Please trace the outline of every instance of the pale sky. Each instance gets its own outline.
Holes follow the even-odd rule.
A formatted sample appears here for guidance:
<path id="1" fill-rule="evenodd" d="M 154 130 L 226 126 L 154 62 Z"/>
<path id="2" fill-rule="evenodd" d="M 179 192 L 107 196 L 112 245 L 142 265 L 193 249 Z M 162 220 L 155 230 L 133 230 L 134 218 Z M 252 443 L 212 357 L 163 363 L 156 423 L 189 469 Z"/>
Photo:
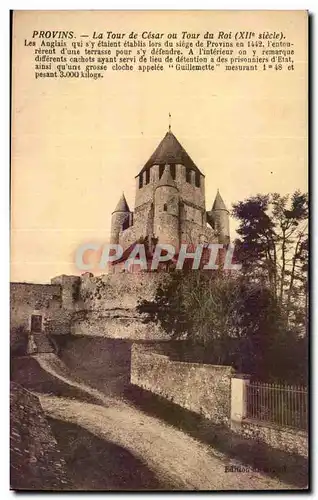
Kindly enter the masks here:
<path id="1" fill-rule="evenodd" d="M 211 208 L 218 187 L 228 209 L 235 202 L 251 195 L 276 191 L 283 194 L 299 189 L 307 191 L 307 20 L 305 12 L 163 12 L 15 12 L 13 49 L 12 172 L 12 228 L 11 281 L 49 282 L 57 274 L 75 274 L 74 253 L 80 244 L 90 241 L 108 242 L 111 214 L 123 190 L 132 211 L 134 207 L 135 177 L 168 130 L 168 113 L 172 113 L 172 131 L 206 177 L 206 195 L 207 209 Z M 295 71 L 260 72 L 197 72 L 109 73 L 101 80 L 34 80 L 32 49 L 24 46 L 24 39 L 30 39 L 34 30 L 49 30 L 71 30 L 89 33 L 95 31 L 179 31 L 254 30 L 283 30 L 293 43 L 296 54 Z M 236 225 L 231 222 L 232 233 Z"/>

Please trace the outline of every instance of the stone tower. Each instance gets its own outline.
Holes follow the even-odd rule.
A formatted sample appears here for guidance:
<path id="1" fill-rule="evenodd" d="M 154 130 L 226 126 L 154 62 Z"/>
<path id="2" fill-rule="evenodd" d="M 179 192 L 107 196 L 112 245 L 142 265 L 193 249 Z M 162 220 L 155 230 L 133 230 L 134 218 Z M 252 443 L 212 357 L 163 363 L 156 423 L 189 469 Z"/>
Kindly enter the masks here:
<path id="1" fill-rule="evenodd" d="M 111 243 L 119 243 L 123 248 L 124 252 L 135 244 L 147 240 L 170 244 L 178 249 L 182 243 L 192 244 L 203 243 L 227 243 L 229 239 L 229 213 L 218 191 L 211 211 L 206 212 L 205 191 L 205 177 L 169 128 L 164 137 L 136 177 L 135 207 L 134 212 L 130 211 L 126 199 L 122 196 L 112 215 L 111 230 Z"/>

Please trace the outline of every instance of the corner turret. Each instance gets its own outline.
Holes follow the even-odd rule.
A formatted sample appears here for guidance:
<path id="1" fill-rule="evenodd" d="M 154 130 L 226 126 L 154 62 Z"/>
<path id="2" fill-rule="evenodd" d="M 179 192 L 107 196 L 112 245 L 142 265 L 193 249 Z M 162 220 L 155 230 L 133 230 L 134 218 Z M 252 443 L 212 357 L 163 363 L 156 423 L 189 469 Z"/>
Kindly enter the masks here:
<path id="1" fill-rule="evenodd" d="M 211 211 L 207 213 L 208 216 L 208 220 L 218 235 L 219 243 L 227 244 L 230 240 L 229 221 L 229 212 L 220 194 L 218 189 Z"/>
<path id="2" fill-rule="evenodd" d="M 119 244 L 119 235 L 120 231 L 127 227 L 131 226 L 132 220 L 131 222 L 132 214 L 129 208 L 128 204 L 124 195 L 122 192 L 122 196 L 117 204 L 115 209 L 112 214 L 111 222 L 111 226 L 110 243 L 113 244 Z"/>

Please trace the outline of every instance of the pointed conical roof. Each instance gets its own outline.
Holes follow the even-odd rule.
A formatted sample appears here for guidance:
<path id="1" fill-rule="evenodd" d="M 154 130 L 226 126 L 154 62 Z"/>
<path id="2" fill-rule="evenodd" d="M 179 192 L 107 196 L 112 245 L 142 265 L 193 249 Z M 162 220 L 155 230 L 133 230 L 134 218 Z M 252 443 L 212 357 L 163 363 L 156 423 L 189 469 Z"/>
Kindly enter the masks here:
<path id="1" fill-rule="evenodd" d="M 147 162 L 138 175 L 151 166 L 161 164 L 181 164 L 194 170 L 198 172 L 203 175 L 182 146 L 172 132 L 169 130 Z"/>
<path id="2" fill-rule="evenodd" d="M 217 193 L 212 207 L 212 211 L 215 210 L 227 210 L 226 206 L 219 192 L 219 190 L 217 190 Z"/>
<path id="3" fill-rule="evenodd" d="M 130 210 L 125 197 L 123 192 L 122 195 L 119 201 L 116 206 L 115 210 L 112 212 L 130 212 Z"/>
<path id="4" fill-rule="evenodd" d="M 171 174 L 169 165 L 167 164 L 166 163 L 164 171 L 158 183 L 157 188 L 161 186 L 168 186 L 175 187 L 177 190 L 177 185 L 175 181 L 173 179 Z"/>

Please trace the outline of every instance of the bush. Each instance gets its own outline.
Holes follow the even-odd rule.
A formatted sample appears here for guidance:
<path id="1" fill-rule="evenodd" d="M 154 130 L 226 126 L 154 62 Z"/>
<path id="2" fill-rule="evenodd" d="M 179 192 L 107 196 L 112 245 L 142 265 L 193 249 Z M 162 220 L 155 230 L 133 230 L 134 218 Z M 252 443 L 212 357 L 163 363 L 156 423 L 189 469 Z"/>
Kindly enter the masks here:
<path id="1" fill-rule="evenodd" d="M 288 330 L 279 304 L 268 287 L 260 283 L 249 281 L 241 276 L 232 276 L 223 272 L 210 274 L 204 271 L 195 271 L 183 272 L 177 271 L 170 274 L 170 279 L 159 288 L 153 302 L 145 301 L 139 304 L 139 311 L 146 314 L 145 321 L 159 322 L 162 328 L 170 335 L 172 340 L 184 340 L 173 344 L 179 345 L 180 359 L 198 362 L 233 366 L 238 372 L 249 374 L 258 380 L 287 380 L 291 383 L 299 383 L 306 378 L 306 340 L 298 335 L 296 331 Z"/>
<path id="2" fill-rule="evenodd" d="M 23 326 L 17 326 L 19 327 L 12 328 L 10 332 L 10 352 L 12 357 L 23 356 L 27 354 L 28 338 L 28 333 L 27 329 Z"/>

